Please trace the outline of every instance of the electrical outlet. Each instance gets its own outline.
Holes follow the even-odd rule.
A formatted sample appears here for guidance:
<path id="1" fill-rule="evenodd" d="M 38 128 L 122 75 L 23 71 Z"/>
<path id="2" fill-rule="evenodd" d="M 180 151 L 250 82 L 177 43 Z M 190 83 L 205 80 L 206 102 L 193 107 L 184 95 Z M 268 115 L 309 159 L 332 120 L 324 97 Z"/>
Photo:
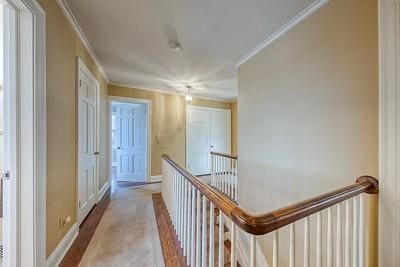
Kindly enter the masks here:
<path id="1" fill-rule="evenodd" d="M 60 216 L 59 219 L 59 229 L 62 229 L 65 225 L 71 221 L 71 217 L 70 216 L 64 217 Z"/>

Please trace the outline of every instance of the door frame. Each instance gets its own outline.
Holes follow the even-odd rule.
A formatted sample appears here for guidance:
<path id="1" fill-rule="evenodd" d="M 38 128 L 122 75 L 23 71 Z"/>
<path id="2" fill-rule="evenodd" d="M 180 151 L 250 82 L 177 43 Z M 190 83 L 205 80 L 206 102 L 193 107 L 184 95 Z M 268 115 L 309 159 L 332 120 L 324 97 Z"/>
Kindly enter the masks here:
<path id="1" fill-rule="evenodd" d="M 112 182 L 112 138 L 111 134 L 112 128 L 112 103 L 115 102 L 139 104 L 145 104 L 147 108 L 147 126 L 146 133 L 147 137 L 146 146 L 147 169 L 147 173 L 146 182 L 149 183 L 151 182 L 151 126 L 152 104 L 152 100 L 148 99 L 133 98 L 129 97 L 115 96 L 108 96 L 108 111 L 109 115 L 108 128 L 108 155 L 109 183 L 111 186 Z"/>
<path id="2" fill-rule="evenodd" d="M 76 104 L 76 135 L 77 139 L 76 146 L 76 203 L 76 218 L 78 225 L 81 223 L 79 216 L 79 171 L 80 167 L 79 156 L 79 111 L 80 96 L 79 92 L 80 70 L 82 70 L 96 85 L 96 147 L 95 151 L 99 151 L 100 147 L 100 88 L 100 84 L 97 79 L 91 72 L 80 57 L 76 57 Z M 96 200 L 96 204 L 98 201 L 100 192 L 99 183 L 99 155 L 96 155 L 96 172 L 95 176 Z"/>
<path id="3" fill-rule="evenodd" d="M 5 211 L 4 221 L 5 231 L 4 236 L 13 248 L 4 259 L 6 266 L 45 266 L 46 258 L 46 15 L 44 11 L 36 0 L 5 0 L 14 9 L 5 14 L 5 33 L 11 41 L 11 45 L 5 43 L 5 51 L 4 60 L 9 67 L 6 74 L 11 78 L 5 85 L 14 93 L 9 93 L 7 103 L 14 106 L 15 113 L 8 123 L 9 129 L 13 135 L 10 139 L 13 148 L 10 154 L 9 170 L 11 174 L 10 179 L 4 180 L 6 190 L 12 199 L 13 205 L 4 205 Z"/>
<path id="4" fill-rule="evenodd" d="M 229 116 L 228 119 L 229 125 L 228 130 L 229 134 L 227 138 L 228 138 L 229 147 L 229 151 L 230 153 L 232 148 L 231 144 L 232 128 L 231 129 L 232 124 L 231 119 L 231 109 L 217 108 L 208 107 L 196 106 L 187 104 L 186 107 L 185 133 L 185 166 L 189 171 L 189 165 L 188 167 L 189 162 L 188 158 L 189 152 L 189 138 L 188 138 L 190 130 L 189 129 L 189 110 L 192 109 L 213 110 L 220 110 L 227 111 Z M 220 152 L 222 151 L 217 151 Z"/>

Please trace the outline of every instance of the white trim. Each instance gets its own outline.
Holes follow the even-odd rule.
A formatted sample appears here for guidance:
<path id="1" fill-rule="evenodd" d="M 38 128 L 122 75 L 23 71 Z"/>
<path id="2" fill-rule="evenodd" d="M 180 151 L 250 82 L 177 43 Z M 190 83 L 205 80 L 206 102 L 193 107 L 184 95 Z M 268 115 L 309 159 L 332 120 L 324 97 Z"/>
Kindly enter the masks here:
<path id="1" fill-rule="evenodd" d="M 96 85 L 96 151 L 99 152 L 100 150 L 100 83 L 96 78 L 90 71 L 81 58 L 76 57 L 76 93 L 76 134 L 77 138 L 76 147 L 76 192 L 79 192 L 79 174 L 80 167 L 79 143 L 79 118 L 80 94 L 79 90 L 80 74 L 81 69 Z M 99 191 L 100 169 L 100 163 L 99 154 L 96 157 L 96 174 L 95 181 L 96 185 L 95 188 L 97 189 L 96 196 L 98 198 Z M 79 207 L 79 195 L 76 198 L 76 216 L 79 226 L 81 222 L 83 222 L 84 218 L 80 218 Z"/>
<path id="2" fill-rule="evenodd" d="M 111 106 L 112 102 L 133 103 L 139 103 L 147 105 L 147 146 L 146 150 L 147 158 L 147 173 L 146 182 L 151 182 L 151 165 L 152 167 L 151 160 L 151 143 L 152 137 L 151 139 L 152 107 L 152 100 L 148 99 L 142 99 L 138 98 L 126 97 L 115 96 L 109 95 L 108 98 L 109 120 L 109 127 L 107 131 L 109 136 L 108 143 L 108 160 L 109 160 L 108 164 L 109 170 L 110 184 L 112 184 L 112 154 L 111 156 L 112 150 L 111 136 L 112 118 L 112 110 Z"/>
<path id="3" fill-rule="evenodd" d="M 105 181 L 107 182 L 102 186 L 97 195 L 98 195 L 98 199 L 97 202 L 100 202 L 104 195 L 110 187 L 110 185 L 109 181 Z"/>
<path id="4" fill-rule="evenodd" d="M 239 61 L 235 67 L 239 67 L 253 57 L 262 50 L 281 37 L 301 22 L 318 10 L 323 6 L 331 0 L 316 0 L 303 10 L 297 15 L 281 27 L 276 31 L 270 35 L 256 47 L 243 57 Z"/>
<path id="5" fill-rule="evenodd" d="M 78 36 L 84 46 L 85 47 L 100 71 L 107 83 L 109 83 L 109 80 L 100 61 L 97 56 L 94 50 L 90 44 L 87 38 L 70 8 L 65 0 L 56 0 L 56 1 L 73 29 Z"/>
<path id="6" fill-rule="evenodd" d="M 400 108 L 400 31 L 399 27 L 400 23 L 400 4 L 399 0 L 379 0 L 379 74 L 380 78 L 379 127 L 380 134 L 379 147 L 379 167 L 380 171 L 379 178 L 380 185 L 379 200 L 379 266 L 396 266 L 400 261 L 400 236 L 398 233 L 400 226 L 400 213 L 397 208 L 400 204 Z"/>
<path id="7" fill-rule="evenodd" d="M 25 56 L 25 60 L 21 66 L 20 58 L 12 53 L 4 60 L 15 61 L 9 74 L 11 79 L 18 79 L 16 84 L 8 84 L 10 89 L 15 91 L 17 95 L 14 108 L 16 111 L 13 118 L 18 124 L 17 133 L 13 139 L 17 145 L 16 151 L 17 155 L 16 160 L 12 159 L 12 165 L 17 167 L 17 171 L 12 175 L 10 183 L 15 194 L 14 198 L 19 204 L 13 203 L 13 214 L 15 218 L 10 218 L 15 225 L 11 226 L 12 231 L 17 230 L 15 237 L 14 233 L 8 233 L 10 238 L 16 239 L 17 249 L 10 251 L 11 261 L 4 264 L 34 266 L 44 266 L 46 256 L 46 15 L 44 11 L 36 0 L 6 0 L 15 10 L 16 19 L 13 24 L 18 36 L 10 36 L 14 38 L 12 50 Z M 33 60 L 27 63 L 27 57 Z"/>
<path id="8" fill-rule="evenodd" d="M 137 87 L 133 85 L 122 84 L 116 83 L 109 83 L 109 85 L 114 86 L 121 87 L 129 89 L 141 90 L 146 91 L 161 93 L 165 94 L 181 96 L 185 96 L 187 94 L 183 93 L 167 91 L 156 89 L 145 88 L 141 87 Z M 233 103 L 237 101 L 237 97 L 231 99 L 221 98 L 209 97 L 201 96 L 197 96 L 192 94 L 195 99 L 201 99 L 215 101 L 227 103 Z"/>
<path id="9" fill-rule="evenodd" d="M 151 176 L 150 182 L 161 182 L 162 180 L 162 175 L 153 175 L 155 176 Z"/>
<path id="10" fill-rule="evenodd" d="M 46 261 L 46 266 L 49 267 L 55 267 L 59 265 L 67 252 L 71 246 L 78 235 L 79 233 L 79 229 L 77 223 L 74 223 L 69 230 L 50 255 Z"/>

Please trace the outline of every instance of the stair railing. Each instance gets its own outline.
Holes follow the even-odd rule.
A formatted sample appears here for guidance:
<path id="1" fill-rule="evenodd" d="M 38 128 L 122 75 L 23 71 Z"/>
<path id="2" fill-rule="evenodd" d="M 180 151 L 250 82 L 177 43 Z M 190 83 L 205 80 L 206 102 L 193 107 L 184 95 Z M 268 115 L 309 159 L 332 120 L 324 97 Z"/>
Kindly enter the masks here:
<path id="1" fill-rule="evenodd" d="M 230 260 L 231 266 L 237 266 L 237 226 L 250 237 L 249 266 L 256 267 L 256 236 L 271 234 L 273 239 L 272 246 L 272 267 L 279 267 L 279 232 L 285 225 L 289 227 L 288 267 L 294 267 L 296 260 L 296 237 L 295 232 L 297 227 L 303 227 L 303 266 L 310 266 L 310 259 L 311 255 L 315 256 L 315 262 L 317 266 L 365 266 L 365 201 L 362 193 L 373 194 L 378 194 L 379 188 L 377 179 L 369 176 L 360 176 L 355 183 L 328 193 L 270 212 L 257 215 L 252 214 L 240 208 L 233 200 L 191 174 L 166 155 L 163 155 L 163 176 L 162 195 L 178 238 L 189 266 L 214 266 L 214 257 L 218 254 L 218 267 L 224 266 L 224 220 L 228 220 L 230 232 L 231 249 Z M 310 238 L 311 228 L 310 220 L 312 216 L 316 219 L 316 234 L 315 251 L 311 253 Z M 214 224 L 218 216 L 218 251 L 214 252 Z"/>
<path id="2" fill-rule="evenodd" d="M 223 153 L 215 152 L 211 152 L 211 186 L 215 188 L 236 202 L 237 202 L 238 191 L 238 178 L 237 171 L 238 159 L 237 155 L 232 155 Z"/>

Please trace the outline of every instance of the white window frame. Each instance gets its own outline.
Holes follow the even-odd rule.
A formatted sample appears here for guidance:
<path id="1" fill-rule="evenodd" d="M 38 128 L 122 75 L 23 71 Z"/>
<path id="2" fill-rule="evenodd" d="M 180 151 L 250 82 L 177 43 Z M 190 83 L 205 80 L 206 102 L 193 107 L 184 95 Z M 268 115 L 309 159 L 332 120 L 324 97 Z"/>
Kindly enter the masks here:
<path id="1" fill-rule="evenodd" d="M 10 150 L 6 152 L 9 159 L 6 166 L 10 173 L 10 179 L 4 181 L 4 196 L 8 198 L 9 203 L 4 203 L 4 225 L 5 251 L 4 266 L 45 266 L 46 250 L 46 82 L 45 13 L 36 0 L 4 0 L 11 8 L 5 11 L 4 27 L 5 31 L 5 40 L 9 40 L 9 43 L 5 42 L 4 52 L 5 68 L 5 109 L 10 115 L 9 119 L 5 117 L 5 127 L 10 133 L 10 139 L 4 141 L 10 143 Z"/>

